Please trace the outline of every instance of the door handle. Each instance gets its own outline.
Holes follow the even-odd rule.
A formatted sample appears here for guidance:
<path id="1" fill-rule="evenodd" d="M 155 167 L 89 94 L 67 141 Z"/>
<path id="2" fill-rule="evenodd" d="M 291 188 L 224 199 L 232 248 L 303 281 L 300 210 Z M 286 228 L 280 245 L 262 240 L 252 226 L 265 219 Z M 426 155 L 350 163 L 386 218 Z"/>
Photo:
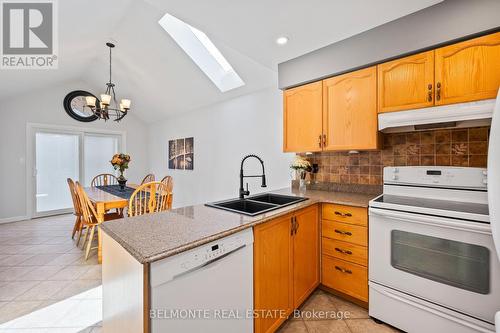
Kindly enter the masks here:
<path id="1" fill-rule="evenodd" d="M 322 136 L 320 133 L 318 140 L 319 147 L 322 148 Z"/>
<path id="2" fill-rule="evenodd" d="M 335 269 L 340 271 L 340 272 L 348 274 L 352 274 L 352 271 L 348 269 L 343 268 L 338 266 L 335 266 Z"/>
<path id="3" fill-rule="evenodd" d="M 344 213 L 337 211 L 334 212 L 336 216 L 337 215 L 344 217 L 352 217 L 352 214 L 348 212 L 349 213 Z"/>
<path id="4" fill-rule="evenodd" d="M 352 233 L 348 231 L 344 231 L 336 229 L 335 228 L 334 232 L 342 235 L 352 236 Z"/>
<path id="5" fill-rule="evenodd" d="M 327 135 L 325 134 L 323 134 L 323 147 L 326 147 L 327 145 Z"/>
<path id="6" fill-rule="evenodd" d="M 428 101 L 431 102 L 432 100 L 432 84 L 428 84 Z"/>
<path id="7" fill-rule="evenodd" d="M 298 221 L 297 220 L 296 216 L 294 216 L 295 226 L 296 226 L 295 229 L 295 233 L 296 235 L 299 228 L 300 225 Z"/>
<path id="8" fill-rule="evenodd" d="M 294 234 L 295 228 L 295 221 L 293 215 L 291 218 L 291 236 L 295 235 Z"/>
<path id="9" fill-rule="evenodd" d="M 436 92 L 436 99 L 438 102 L 441 98 L 441 83 L 439 82 L 437 82 L 436 89 L 437 87 Z"/>
<path id="10" fill-rule="evenodd" d="M 339 252 L 343 254 L 352 255 L 352 251 L 348 250 L 345 250 L 337 247 L 336 246 L 335 251 Z"/>

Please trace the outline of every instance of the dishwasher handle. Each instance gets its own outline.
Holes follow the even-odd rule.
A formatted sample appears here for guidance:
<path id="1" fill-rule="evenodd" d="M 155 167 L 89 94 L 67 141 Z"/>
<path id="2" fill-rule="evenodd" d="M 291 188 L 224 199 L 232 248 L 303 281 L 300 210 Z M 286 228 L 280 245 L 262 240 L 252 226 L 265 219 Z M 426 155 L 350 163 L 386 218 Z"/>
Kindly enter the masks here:
<path id="1" fill-rule="evenodd" d="M 173 276 L 171 280 L 174 280 L 188 274 L 197 270 L 204 269 L 208 269 L 216 266 L 221 260 L 230 256 L 241 250 L 247 246 L 248 245 L 242 245 L 218 257 L 206 262 L 199 265 L 191 268 L 185 271 L 180 273 Z"/>

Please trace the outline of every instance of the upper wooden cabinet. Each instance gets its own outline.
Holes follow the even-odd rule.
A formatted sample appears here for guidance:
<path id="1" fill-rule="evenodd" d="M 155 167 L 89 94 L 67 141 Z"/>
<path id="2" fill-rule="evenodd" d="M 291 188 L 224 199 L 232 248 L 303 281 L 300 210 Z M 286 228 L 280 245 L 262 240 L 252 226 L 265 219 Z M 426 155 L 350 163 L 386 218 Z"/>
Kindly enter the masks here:
<path id="1" fill-rule="evenodd" d="M 323 131 L 324 135 L 323 150 L 342 150 L 361 149 L 366 150 L 378 148 L 377 90 L 377 75 L 376 66 L 364 69 L 331 78 L 323 81 Z"/>
<path id="2" fill-rule="evenodd" d="M 378 113 L 398 111 L 495 98 L 500 86 L 500 32 L 398 59 L 371 67 L 284 91 L 284 152 L 304 152 L 378 149 Z"/>
<path id="3" fill-rule="evenodd" d="M 285 152 L 306 152 L 321 151 L 322 119 L 322 81 L 317 82 L 294 88 L 285 91 L 283 96 L 284 112 L 283 118 L 284 120 L 284 140 L 283 147 Z"/>
<path id="4" fill-rule="evenodd" d="M 437 49 L 435 50 L 435 57 L 436 105 L 440 105 L 472 101 L 484 99 L 495 98 L 498 92 L 500 84 L 500 32 Z"/>
<path id="5" fill-rule="evenodd" d="M 378 76 L 378 112 L 387 112 L 428 107 L 434 105 L 434 51 L 432 50 L 381 64 L 377 66 Z"/>

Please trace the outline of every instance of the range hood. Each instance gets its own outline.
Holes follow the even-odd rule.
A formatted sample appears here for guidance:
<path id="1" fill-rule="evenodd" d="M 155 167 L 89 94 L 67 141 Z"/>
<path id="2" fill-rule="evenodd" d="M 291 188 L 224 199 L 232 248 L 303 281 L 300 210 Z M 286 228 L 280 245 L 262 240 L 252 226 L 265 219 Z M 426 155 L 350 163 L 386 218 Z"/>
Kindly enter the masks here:
<path id="1" fill-rule="evenodd" d="M 394 112 L 380 113 L 378 116 L 378 126 L 379 130 L 385 133 L 392 133 L 444 128 L 474 127 L 490 125 L 496 98 L 486 100 L 448 105 Z"/>

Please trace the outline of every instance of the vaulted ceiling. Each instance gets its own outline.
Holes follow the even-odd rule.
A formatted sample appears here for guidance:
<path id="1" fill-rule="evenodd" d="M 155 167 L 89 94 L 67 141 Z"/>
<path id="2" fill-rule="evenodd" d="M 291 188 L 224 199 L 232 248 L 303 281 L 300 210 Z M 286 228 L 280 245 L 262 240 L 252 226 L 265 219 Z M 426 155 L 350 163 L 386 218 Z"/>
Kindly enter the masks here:
<path id="1" fill-rule="evenodd" d="M 118 97 L 131 97 L 133 104 L 133 111 L 147 123 L 266 88 L 277 86 L 277 64 L 440 2 L 442 0 L 416 0 L 412 1 L 386 0 L 373 1 L 369 0 L 255 0 L 251 1 L 233 0 L 66 0 L 58 2 L 59 66 L 58 70 L 0 70 L 0 100 L 77 78 L 87 83 L 82 89 L 98 94 L 103 90 L 107 77 L 108 56 L 105 42 L 112 39 L 117 45 L 113 54 L 113 75 L 117 85 Z M 222 94 L 160 26 L 157 21 L 167 12 L 206 33 L 245 82 L 245 86 Z M 280 47 L 274 42 L 278 36 L 288 36 L 289 44 Z"/>

